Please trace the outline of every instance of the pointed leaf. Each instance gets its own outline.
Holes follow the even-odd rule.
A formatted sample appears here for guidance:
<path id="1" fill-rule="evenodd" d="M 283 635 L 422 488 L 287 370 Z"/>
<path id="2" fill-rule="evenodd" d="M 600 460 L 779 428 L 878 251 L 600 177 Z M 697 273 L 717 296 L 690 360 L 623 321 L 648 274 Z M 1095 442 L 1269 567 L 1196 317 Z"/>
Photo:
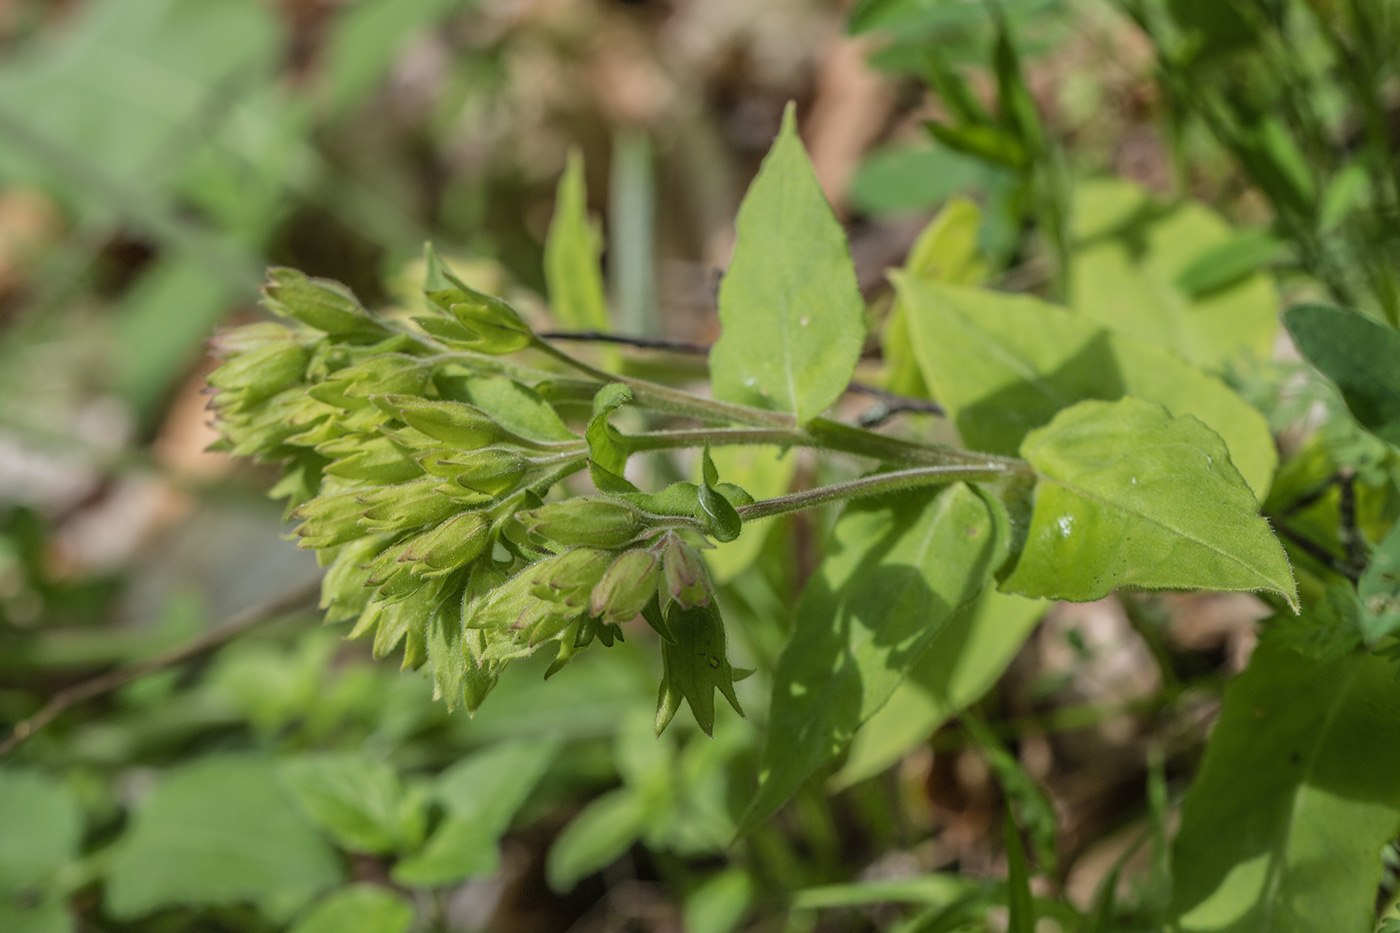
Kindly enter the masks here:
<path id="1" fill-rule="evenodd" d="M 1029 596 L 1085 601 L 1101 598 L 1117 586 L 1277 592 L 1297 608 L 1296 590 L 1288 560 L 1265 520 L 1257 515 L 1255 498 L 1230 461 L 1222 439 L 1194 417 L 1174 418 L 1159 404 L 1125 397 L 1117 402 L 1085 401 L 1061 412 L 1045 427 L 1029 433 L 1020 451 L 1038 473 L 1033 516 L 1022 555 L 1003 588 Z"/>
<path id="2" fill-rule="evenodd" d="M 1267 490 L 1278 458 L 1267 420 L 1221 381 L 1202 372 L 1168 350 L 1111 334 L 1082 316 L 1030 297 L 1016 296 L 899 276 L 895 279 L 923 375 L 971 448 L 1014 455 L 1028 431 L 1047 423 L 1059 410 L 1084 399 L 1114 400 L 1129 395 L 1162 403 L 1173 415 L 1195 415 L 1225 439 L 1232 460 L 1261 500 Z"/>
<path id="3" fill-rule="evenodd" d="M 1337 385 L 1351 413 L 1362 426 L 1390 444 L 1400 446 L 1400 364 L 1400 333 L 1351 311 L 1320 305 L 1299 305 L 1288 309 L 1283 317 L 1303 356 Z"/>
<path id="4" fill-rule="evenodd" d="M 604 331 L 611 329 L 601 271 L 602 234 L 588 215 L 582 154 L 576 149 L 570 152 L 565 172 L 559 184 L 554 215 L 545 244 L 545 274 L 552 311 L 562 324 L 572 329 Z"/>
<path id="5" fill-rule="evenodd" d="M 853 374 L 864 337 L 864 306 L 843 232 L 823 194 L 797 133 L 794 108 L 789 104 L 780 133 L 740 207 L 734 258 L 719 291 L 719 312 L 723 330 L 710 355 L 712 387 L 716 398 L 794 413 L 805 424 L 839 399 Z"/>
<path id="6" fill-rule="evenodd" d="M 766 743 L 761 757 L 759 789 L 740 830 L 745 833 L 777 809 L 810 775 L 840 752 L 853 735 L 888 699 L 940 630 L 963 608 L 974 601 L 1007 552 L 1005 513 L 977 492 L 960 482 L 937 492 L 924 490 L 851 503 L 837 524 L 830 551 L 798 601 L 792 635 L 778 662 Z"/>
<path id="7" fill-rule="evenodd" d="M 1220 720 L 1210 738 L 1201 771 L 1183 806 L 1181 828 L 1173 846 L 1173 913 L 1182 931 L 1309 933 L 1320 930 L 1365 933 L 1373 928 L 1376 893 L 1382 871 L 1381 848 L 1400 832 L 1400 724 L 1392 713 L 1400 704 L 1400 686 L 1391 663 L 1371 655 L 1355 654 L 1324 664 L 1263 643 L 1227 691 Z"/>

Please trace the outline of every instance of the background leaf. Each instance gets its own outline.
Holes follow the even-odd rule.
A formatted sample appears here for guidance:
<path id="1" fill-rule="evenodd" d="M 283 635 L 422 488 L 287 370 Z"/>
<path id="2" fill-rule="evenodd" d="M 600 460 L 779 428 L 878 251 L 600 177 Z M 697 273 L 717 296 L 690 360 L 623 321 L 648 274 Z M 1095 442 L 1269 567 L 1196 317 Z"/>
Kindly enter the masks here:
<path id="1" fill-rule="evenodd" d="M 1265 644 L 1256 651 L 1248 667 L 1228 688 L 1220 720 L 1211 737 L 1199 776 L 1183 806 L 1181 828 L 1173 846 L 1174 884 L 1173 913 L 1183 931 L 1301 933 L 1320 930 L 1363 933 L 1372 929 L 1374 902 L 1381 872 L 1381 847 L 1400 833 L 1400 728 L 1392 712 L 1400 705 L 1400 686 L 1391 663 L 1373 656 L 1355 654 L 1323 664 Z"/>
<path id="2" fill-rule="evenodd" d="M 926 740 L 944 723 L 984 695 L 999 678 L 1046 609 L 1046 603 L 988 589 L 976 605 L 958 613 L 935 634 L 929 646 L 888 700 L 857 732 L 841 770 L 831 780 L 832 789 L 844 788 L 880 773 Z"/>
<path id="3" fill-rule="evenodd" d="M 423 824 L 420 804 L 406 798 L 397 774 L 387 763 L 352 753 L 306 756 L 286 762 L 281 769 L 282 776 L 293 798 L 305 816 L 329 832 L 339 845 L 351 851 L 380 854 L 416 844 L 420 840 Z"/>
<path id="4" fill-rule="evenodd" d="M 939 632 L 957 612 L 975 599 L 1006 554 L 1006 531 L 987 499 L 960 482 L 938 491 L 922 491 L 851 503 L 835 527 L 829 552 L 797 603 L 793 631 L 777 665 L 767 737 L 760 764 L 760 787 L 742 823 L 750 829 L 780 806 L 810 774 L 837 755 L 856 732 L 886 701 Z"/>
<path id="5" fill-rule="evenodd" d="M 1046 426 L 1028 434 L 1020 452 L 1038 472 L 1034 510 L 1023 553 L 1004 588 L 1024 595 L 1084 601 L 1100 598 L 1118 586 L 1273 591 L 1297 606 L 1296 590 L 1288 560 L 1265 520 L 1256 514 L 1257 502 L 1231 463 L 1221 438 L 1193 417 L 1174 418 L 1159 404 L 1126 397 L 1116 402 L 1085 401 L 1063 411 Z"/>
<path id="6" fill-rule="evenodd" d="M 53 875 L 76 859 L 82 831 L 81 813 L 71 794 L 60 784 L 36 772 L 0 768 L 0 929 L 26 933 L 65 933 L 74 927 L 63 895 L 47 887 Z"/>
<path id="7" fill-rule="evenodd" d="M 1400 333 L 1351 311 L 1320 305 L 1297 305 L 1286 310 L 1284 319 L 1299 349 L 1312 364 L 1338 386 L 1349 410 L 1362 426 L 1390 444 L 1400 446 L 1400 371 L 1394 363 L 1400 356 Z"/>
<path id="8" fill-rule="evenodd" d="M 1169 208 L 1151 201 L 1143 190 L 1128 182 L 1115 179 L 1085 183 L 1075 193 L 1073 233 L 1079 245 L 1072 254 L 1070 306 L 1113 332 L 1171 350 L 1209 371 L 1219 371 L 1243 353 L 1262 360 L 1269 357 L 1277 327 L 1277 297 L 1272 278 L 1259 273 L 1193 301 L 1178 283 L 1181 276 L 1208 251 L 1231 239 L 1230 225 L 1207 207 L 1190 202 Z"/>
<path id="9" fill-rule="evenodd" d="M 797 133 L 795 107 L 788 105 L 778 137 L 744 198 L 736 223 L 738 237 L 732 263 L 720 286 L 719 305 L 722 334 L 710 351 L 711 384 L 716 398 L 794 413 L 801 424 L 822 413 L 840 397 L 853 374 L 864 337 L 864 306 L 843 232 L 821 190 Z"/>
<path id="10" fill-rule="evenodd" d="M 292 933 L 405 933 L 412 924 L 414 916 L 413 908 L 399 897 L 384 888 L 367 884 L 359 884 L 334 892 L 318 903 L 292 928 Z"/>
<path id="11" fill-rule="evenodd" d="M 896 280 L 923 376 L 952 418 L 969 448 L 1014 455 L 1028 431 L 1049 422 L 1057 411 L 1084 399 L 1114 400 L 1129 395 L 1162 403 L 1174 416 L 1195 415 L 1225 440 L 1231 459 L 1261 501 L 1267 492 L 1278 457 L 1266 419 L 1220 380 L 1205 374 L 1168 350 L 1111 334 L 1080 316 L 1030 297 L 1016 296 L 899 276 Z"/>
<path id="12" fill-rule="evenodd" d="M 601 232 L 588 215 L 582 153 L 575 149 L 570 152 L 566 169 L 558 188 L 555 212 L 545 244 L 545 273 L 552 311 L 562 325 L 570 329 L 608 331 L 611 326 L 602 279 L 601 260 L 603 241 Z"/>
<path id="13" fill-rule="evenodd" d="M 165 906 L 254 902 L 273 914 L 299 906 L 342 879 L 342 869 L 332 849 L 303 821 L 281 791 L 271 763 L 257 758 L 217 757 L 187 765 L 167 774 L 135 814 L 106 884 L 107 909 L 117 919 L 131 919 Z"/>

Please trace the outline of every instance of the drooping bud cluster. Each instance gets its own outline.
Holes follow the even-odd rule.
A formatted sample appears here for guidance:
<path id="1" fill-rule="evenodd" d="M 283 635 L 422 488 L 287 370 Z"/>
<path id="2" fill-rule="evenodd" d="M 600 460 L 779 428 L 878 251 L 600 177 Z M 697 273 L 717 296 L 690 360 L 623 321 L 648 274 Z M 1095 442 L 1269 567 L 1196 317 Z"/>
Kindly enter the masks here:
<path id="1" fill-rule="evenodd" d="M 708 534 L 726 541 L 739 532 L 735 506 L 751 501 L 738 487 L 718 483 L 708 458 L 704 485 L 678 484 L 656 495 L 643 494 L 616 476 L 609 494 L 541 501 L 555 483 L 603 455 L 597 443 L 622 441 L 616 431 L 575 433 L 536 386 L 541 373 L 492 358 L 530 347 L 536 339 L 519 314 L 505 302 L 473 291 L 441 270 L 430 257 L 430 277 L 448 285 L 425 291 L 433 313 L 406 323 L 372 317 L 345 287 L 285 269 L 271 270 L 263 304 L 290 323 L 257 323 L 221 333 L 213 346 L 225 362 L 210 376 L 221 450 L 282 464 L 285 475 L 272 494 L 288 499 L 299 546 L 315 549 L 326 571 L 320 601 L 328 622 L 353 621 L 350 636 L 371 638 L 376 658 L 402 648 L 405 669 L 430 664 L 438 691 L 448 704 L 477 708 L 509 661 L 553 643 L 557 652 L 551 674 L 596 640 L 607 646 L 623 637 L 622 626 L 641 615 L 662 635 L 664 668 L 657 729 L 668 723 L 683 696 L 709 732 L 716 688 L 735 706 L 732 671 L 723 656 L 723 635 L 707 569 L 698 549 Z M 627 455 L 614 446 L 606 457 L 617 468 Z"/>

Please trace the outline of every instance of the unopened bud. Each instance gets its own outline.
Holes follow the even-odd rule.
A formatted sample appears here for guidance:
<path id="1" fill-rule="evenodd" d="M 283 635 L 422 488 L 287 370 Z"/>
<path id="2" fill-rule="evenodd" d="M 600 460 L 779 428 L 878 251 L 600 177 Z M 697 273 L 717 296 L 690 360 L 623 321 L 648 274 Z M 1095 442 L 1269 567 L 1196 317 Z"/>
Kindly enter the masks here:
<path id="1" fill-rule="evenodd" d="M 299 546 L 319 549 L 346 543 L 365 533 L 358 522 L 366 509 L 355 491 L 339 495 L 316 497 L 300 506 L 291 513 L 291 517 L 302 522 L 294 531 L 300 539 Z"/>
<path id="2" fill-rule="evenodd" d="M 337 282 L 309 277 L 295 270 L 284 268 L 274 268 L 269 270 L 267 283 L 263 286 L 263 304 L 274 313 L 299 320 L 312 327 L 333 335 L 339 335 L 358 332 L 369 333 L 386 330 L 382 325 L 372 319 L 351 291 L 343 285 Z"/>
<path id="3" fill-rule="evenodd" d="M 538 563 L 534 566 L 532 595 L 580 611 L 586 609 L 590 595 L 608 567 L 611 555 L 606 551 L 585 547 L 576 547 Z"/>
<path id="4" fill-rule="evenodd" d="M 624 552 L 613 561 L 593 589 L 590 604 L 590 613 L 609 623 L 626 622 L 636 617 L 655 593 L 661 558 L 655 551 L 638 549 Z"/>
<path id="5" fill-rule="evenodd" d="M 271 342 L 234 356 L 211 373 L 208 382 L 215 388 L 240 392 L 248 400 L 267 398 L 303 380 L 310 355 L 306 348 L 293 341 Z"/>
<path id="6" fill-rule="evenodd" d="M 672 532 L 667 534 L 663 542 L 663 569 L 666 588 L 673 600 L 682 607 L 703 606 L 709 603 L 712 589 L 706 565 L 702 556 L 696 549 L 682 540 L 679 535 Z"/>
<path id="7" fill-rule="evenodd" d="M 645 527 L 642 513 L 629 503 L 606 497 L 580 497 L 564 501 L 549 503 L 534 509 L 519 512 L 515 515 L 530 531 L 563 545 L 587 545 L 606 548 L 617 548 L 630 543 Z"/>
<path id="8" fill-rule="evenodd" d="M 489 540 L 490 520 L 481 512 L 466 512 L 447 521 L 412 541 L 399 560 L 419 563 L 414 572 L 421 577 L 435 577 L 454 571 L 477 558 L 484 550 Z"/>
<path id="9" fill-rule="evenodd" d="M 435 304 L 452 314 L 459 324 L 472 334 L 472 348 L 487 354 L 507 354 L 523 349 L 533 342 L 533 333 L 516 310 L 503 300 L 477 292 L 464 286 L 428 292 L 428 298 Z"/>
<path id="10" fill-rule="evenodd" d="M 367 508 L 362 519 L 363 526 L 367 529 L 380 532 L 404 530 L 444 521 L 460 508 L 460 504 L 438 491 L 436 481 L 426 481 L 386 487 L 365 492 L 360 498 Z"/>
<path id="11" fill-rule="evenodd" d="M 452 477 L 458 485 L 487 495 L 498 496 L 512 491 L 518 487 L 530 468 L 530 461 L 517 451 L 508 448 L 492 447 L 455 455 L 450 461 L 440 461 L 444 466 L 455 464 L 459 470 Z"/>
<path id="12" fill-rule="evenodd" d="M 478 449 L 502 438 L 503 432 L 487 414 L 472 406 L 464 403 L 444 401 L 430 401 L 411 396 L 389 395 L 381 400 L 410 426 L 437 440 L 461 449 Z"/>

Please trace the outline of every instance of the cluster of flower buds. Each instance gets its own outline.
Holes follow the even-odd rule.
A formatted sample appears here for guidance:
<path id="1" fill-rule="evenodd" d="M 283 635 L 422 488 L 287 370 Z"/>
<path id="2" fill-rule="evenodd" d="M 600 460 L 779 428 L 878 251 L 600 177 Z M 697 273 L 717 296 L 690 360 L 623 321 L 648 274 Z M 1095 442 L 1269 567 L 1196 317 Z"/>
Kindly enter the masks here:
<path id="1" fill-rule="evenodd" d="M 615 386 L 596 385 L 595 417 L 581 434 L 571 429 L 554 402 L 537 391 L 543 372 L 499 363 L 493 357 L 529 348 L 537 340 L 519 314 L 505 301 L 476 293 L 430 262 L 429 314 L 407 322 L 371 316 L 344 286 L 282 269 L 271 270 L 263 303 L 288 323 L 257 323 L 222 333 L 213 345 L 225 362 L 210 376 L 221 450 L 283 464 L 284 475 L 272 494 L 287 498 L 299 545 L 316 550 L 326 570 L 321 603 L 329 622 L 353 621 L 351 637 L 371 637 L 376 658 L 402 648 L 405 669 L 430 665 L 438 691 L 449 706 L 478 707 L 507 663 L 549 644 L 557 648 L 551 674 L 595 640 L 609 646 L 624 635 L 622 627 L 640 615 L 661 635 L 664 669 L 657 723 L 663 729 L 684 697 L 707 732 L 713 726 L 715 689 L 738 710 L 712 585 L 700 550 L 707 534 L 726 540 L 739 532 L 735 506 L 751 501 L 740 488 L 719 483 L 707 455 L 704 485 L 678 484 L 655 496 L 620 487 L 602 495 L 542 501 L 559 479 L 587 465 L 610 477 L 595 461 L 606 442 L 609 458 L 626 455 L 605 419 L 620 397 Z"/>

